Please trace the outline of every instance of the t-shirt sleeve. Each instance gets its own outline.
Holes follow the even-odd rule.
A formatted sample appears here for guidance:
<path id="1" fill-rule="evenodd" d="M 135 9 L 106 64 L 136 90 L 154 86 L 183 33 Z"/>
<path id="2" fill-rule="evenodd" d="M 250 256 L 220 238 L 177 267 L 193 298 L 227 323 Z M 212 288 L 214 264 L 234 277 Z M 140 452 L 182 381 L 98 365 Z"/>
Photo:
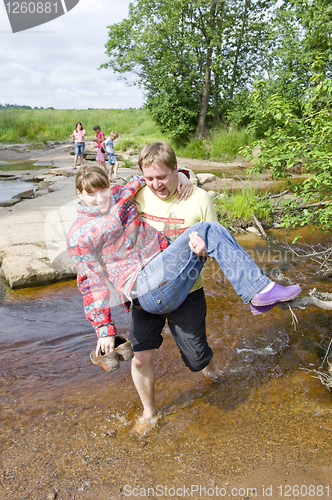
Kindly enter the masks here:
<path id="1" fill-rule="evenodd" d="M 206 192 L 203 198 L 201 206 L 202 214 L 202 221 L 205 222 L 218 222 L 216 212 L 211 198 Z"/>

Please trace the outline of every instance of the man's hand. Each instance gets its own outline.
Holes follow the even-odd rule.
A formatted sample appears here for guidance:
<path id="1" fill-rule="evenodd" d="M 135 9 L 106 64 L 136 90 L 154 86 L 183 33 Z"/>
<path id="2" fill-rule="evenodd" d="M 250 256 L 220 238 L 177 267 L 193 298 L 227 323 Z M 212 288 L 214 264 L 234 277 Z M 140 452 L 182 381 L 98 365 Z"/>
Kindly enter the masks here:
<path id="1" fill-rule="evenodd" d="M 192 194 L 193 190 L 193 185 L 192 183 L 183 172 L 178 172 L 178 182 L 177 186 L 178 198 L 180 200 L 185 200 Z"/>
<path id="2" fill-rule="evenodd" d="M 197 255 L 203 257 L 208 257 L 208 255 L 206 251 L 205 242 L 198 234 L 195 230 L 189 234 L 189 240 L 190 238 L 189 245 L 190 249 Z"/>
<path id="3" fill-rule="evenodd" d="M 106 354 L 114 351 L 115 341 L 115 334 L 114 336 L 102 337 L 98 339 L 96 349 L 96 357 L 98 357 L 101 353 Z"/>

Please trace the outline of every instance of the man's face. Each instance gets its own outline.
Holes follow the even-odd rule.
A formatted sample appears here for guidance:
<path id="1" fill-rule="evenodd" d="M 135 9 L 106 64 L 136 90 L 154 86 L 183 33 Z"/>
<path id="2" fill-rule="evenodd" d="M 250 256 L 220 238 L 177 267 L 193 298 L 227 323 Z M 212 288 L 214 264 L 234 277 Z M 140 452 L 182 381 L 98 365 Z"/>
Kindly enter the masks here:
<path id="1" fill-rule="evenodd" d="M 168 166 L 163 163 L 158 164 L 154 163 L 149 166 L 142 167 L 142 171 L 144 178 L 145 176 L 146 183 L 149 188 L 155 195 L 161 199 L 165 200 L 173 196 L 177 189 L 178 176 L 177 175 L 177 164 L 173 172 Z"/>

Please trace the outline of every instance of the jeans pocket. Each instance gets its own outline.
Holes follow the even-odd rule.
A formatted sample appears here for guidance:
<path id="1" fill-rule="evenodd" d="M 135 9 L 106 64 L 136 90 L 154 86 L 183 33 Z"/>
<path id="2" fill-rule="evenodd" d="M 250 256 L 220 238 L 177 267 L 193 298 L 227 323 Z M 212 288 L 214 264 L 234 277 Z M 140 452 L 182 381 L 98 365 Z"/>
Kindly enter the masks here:
<path id="1" fill-rule="evenodd" d="M 168 280 L 164 280 L 154 288 L 142 296 L 139 296 L 139 301 L 143 308 L 149 312 L 155 314 L 162 314 L 170 312 L 174 310 L 178 307 L 178 291 L 174 284 Z"/>

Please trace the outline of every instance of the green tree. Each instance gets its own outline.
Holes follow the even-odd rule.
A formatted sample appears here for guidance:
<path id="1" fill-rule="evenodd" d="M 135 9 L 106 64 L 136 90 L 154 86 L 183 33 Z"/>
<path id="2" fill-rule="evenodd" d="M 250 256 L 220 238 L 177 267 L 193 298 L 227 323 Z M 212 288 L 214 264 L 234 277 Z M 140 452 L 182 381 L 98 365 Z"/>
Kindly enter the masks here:
<path id="1" fill-rule="evenodd" d="M 301 110 L 297 103 L 307 91 L 308 87 L 312 86 L 312 66 L 318 53 L 324 57 L 326 64 L 324 69 L 326 76 L 332 76 L 332 4 L 330 0 L 283 0 L 282 4 L 275 12 L 274 26 L 275 40 L 275 48 L 271 54 L 270 65 L 270 74 L 269 84 L 271 92 L 286 96 L 288 100 L 293 101 L 293 109 L 297 108 L 297 112 L 300 116 Z"/>
<path id="2" fill-rule="evenodd" d="M 258 172 L 271 171 L 273 177 L 277 179 L 290 177 L 292 167 L 297 163 L 301 163 L 309 175 L 305 181 L 295 187 L 298 198 L 288 202 L 284 223 L 285 227 L 308 224 L 332 231 L 332 203 L 330 199 L 330 195 L 332 188 L 332 79 L 326 76 L 326 66 L 321 58 L 317 58 L 311 69 L 312 74 L 307 92 L 300 101 L 301 115 L 300 119 L 294 111 L 292 102 L 277 94 L 267 97 L 265 93 L 266 82 L 257 82 L 256 88 L 251 95 L 252 100 L 266 119 L 273 119 L 275 124 L 273 130 L 267 132 L 264 140 L 258 143 L 262 148 L 257 158 L 253 158 L 254 165 L 253 170 Z M 302 206 L 300 210 L 300 201 Z"/>
<path id="3" fill-rule="evenodd" d="M 129 15 L 121 23 L 110 25 L 106 50 L 109 60 L 102 67 L 109 67 L 119 73 L 133 72 L 137 75 L 134 84 L 143 87 L 146 97 L 147 105 L 162 132 L 172 137 L 178 137 L 195 130 L 198 138 L 204 137 L 208 123 L 219 119 L 219 109 L 227 102 L 232 102 L 236 93 L 249 86 L 264 67 L 265 48 L 269 35 L 268 17 L 275 0 L 137 0 L 129 6 Z"/>

